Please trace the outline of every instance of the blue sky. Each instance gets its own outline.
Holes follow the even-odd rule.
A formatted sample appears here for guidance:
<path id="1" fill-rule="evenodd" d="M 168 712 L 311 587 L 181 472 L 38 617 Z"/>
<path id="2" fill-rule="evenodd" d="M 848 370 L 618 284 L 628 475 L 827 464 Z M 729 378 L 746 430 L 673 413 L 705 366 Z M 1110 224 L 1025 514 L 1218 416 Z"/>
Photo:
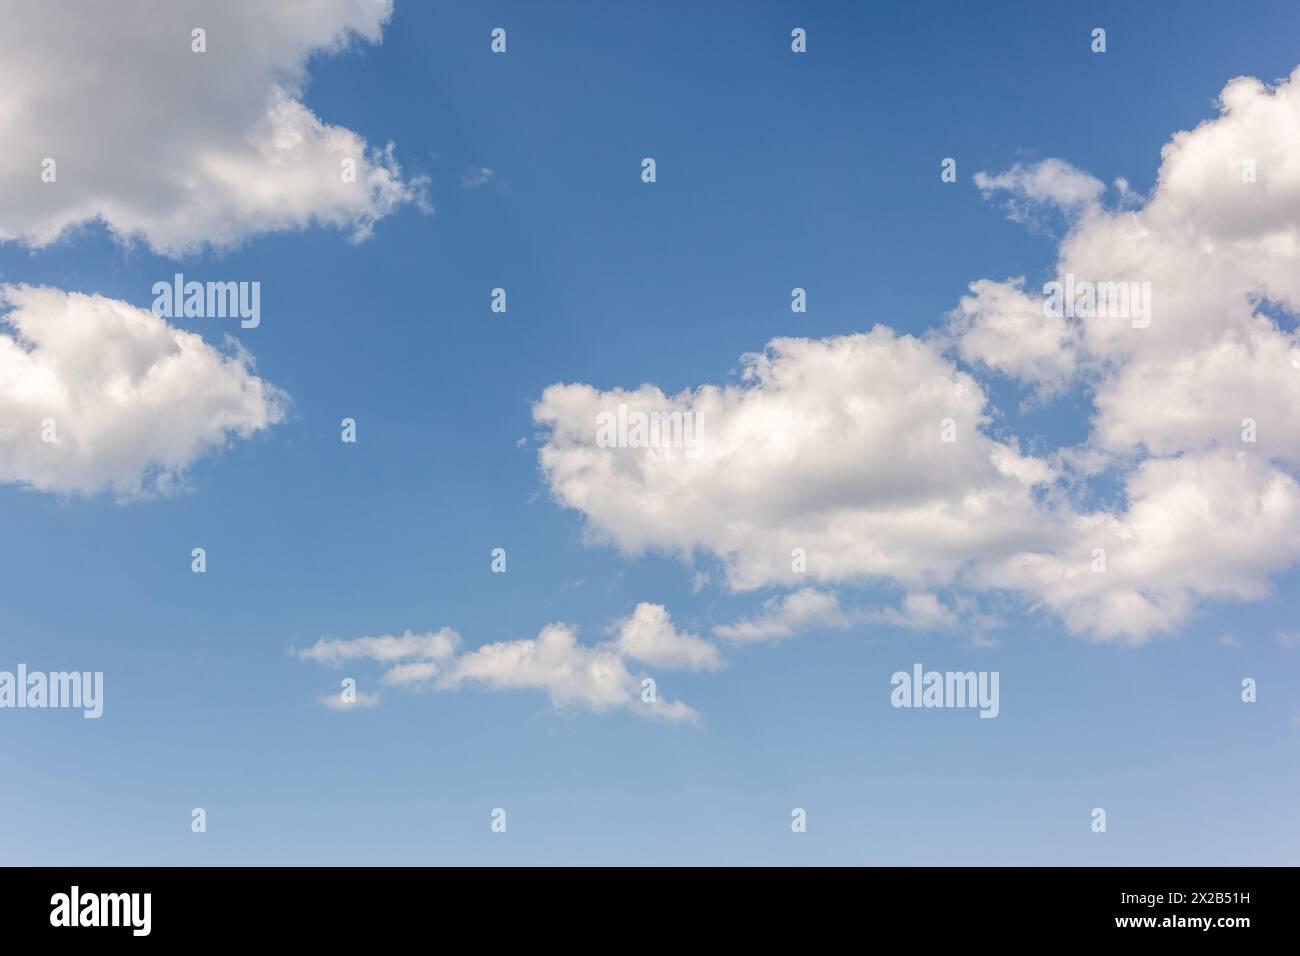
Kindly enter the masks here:
<path id="1" fill-rule="evenodd" d="M 72 711 L 0 710 L 0 861 L 24 864 L 1282 864 L 1296 861 L 1300 698 L 1293 608 L 1300 582 L 1289 559 L 1261 571 L 1270 588 L 1248 601 L 1199 596 L 1167 631 L 1136 642 L 1071 631 L 1049 597 L 940 584 L 923 588 L 949 607 L 965 593 L 999 626 L 900 627 L 870 613 L 896 605 L 912 584 L 869 573 L 810 583 L 864 616 L 778 641 L 737 647 L 709 635 L 793 591 L 789 585 L 730 588 L 718 553 L 630 552 L 585 533 L 593 519 L 557 500 L 537 456 L 549 439 L 532 412 L 548 385 L 581 382 L 602 390 L 653 383 L 670 395 L 708 383 L 740 385 L 741 357 L 784 335 L 818 340 L 888 326 L 901 336 L 937 331 L 976 279 L 1047 281 L 1075 213 L 1049 210 L 1027 228 L 971 178 L 1053 158 L 1148 197 L 1170 136 L 1216 116 L 1215 97 L 1237 75 L 1275 82 L 1298 64 L 1290 5 L 1181 3 L 1176 11 L 1118 3 L 628 4 L 397 4 L 380 42 L 312 57 L 301 101 L 317 116 L 393 153 L 407 182 L 423 177 L 431 213 L 405 201 L 358 243 L 328 224 L 247 230 L 237 243 L 164 255 L 147 231 L 126 242 L 95 221 L 46 243 L 20 235 L 0 244 L 0 282 L 93 293 L 149 310 L 152 283 L 172 277 L 262 282 L 262 324 L 253 330 L 222 319 L 171 319 L 215 347 L 230 333 L 255 357 L 255 373 L 290 396 L 284 421 L 194 458 L 180 492 L 121 502 L 112 491 L 46 491 L 16 479 L 0 485 L 0 669 L 104 671 L 105 714 L 93 722 Z M 661 695 L 690 703 L 700 720 L 673 723 L 555 704 L 542 689 L 384 689 L 378 706 L 341 712 L 320 705 L 344 675 L 377 692 L 382 668 L 367 660 L 336 671 L 294 653 L 321 640 L 455 628 L 464 647 L 527 640 L 559 621 L 592 646 L 642 601 L 665 606 L 676 626 L 718 645 L 728 665 L 713 673 L 653 669 Z M 1086 384 L 1038 402 L 1024 381 L 987 371 L 974 373 L 997 416 L 987 429 L 1042 457 L 1088 440 L 1093 406 Z M 889 675 L 912 667 L 1001 672 L 1001 714 L 891 708 Z M 60 180 L 116 157 L 89 151 L 60 158 Z M 508 53 L 489 53 L 489 31 L 508 30 Z M 491 808 L 508 809 L 508 833 L 489 831 Z M 488 310 L 493 287 L 508 289 L 508 313 Z M 1241 703 L 1243 677 L 1259 680 L 1259 702 Z M 958 182 L 939 182 L 942 158 L 957 158 Z M 808 289 L 808 313 L 790 312 L 794 286 Z M 490 573 L 494 547 L 508 549 L 508 573 Z M 794 26 L 807 28 L 808 53 L 790 52 Z M 0 236 L 22 226 L 0 200 Z M 1106 53 L 1089 52 L 1092 27 L 1107 29 Z M 339 442 L 342 418 L 357 420 L 358 442 Z M 1107 809 L 1107 833 L 1090 831 L 1091 808 Z M 190 832 L 192 807 L 207 810 L 207 833 Z M 790 832 L 793 807 L 807 809 L 808 832 Z M 207 549 L 207 573 L 190 572 L 193 547 Z M 640 181 L 644 156 L 657 159 L 657 182 Z M 209 57 L 238 57 L 214 35 Z M 153 135 L 170 136 L 163 107 Z M 1090 491 L 1112 494 L 1109 472 Z"/>

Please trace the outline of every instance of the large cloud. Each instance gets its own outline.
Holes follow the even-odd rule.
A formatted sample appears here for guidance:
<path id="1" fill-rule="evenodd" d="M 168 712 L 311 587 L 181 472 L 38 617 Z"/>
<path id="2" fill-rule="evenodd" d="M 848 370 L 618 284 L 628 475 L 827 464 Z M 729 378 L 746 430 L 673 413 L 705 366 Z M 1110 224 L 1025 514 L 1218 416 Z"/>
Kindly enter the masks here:
<path id="1" fill-rule="evenodd" d="M 975 576 L 981 585 L 1018 590 L 1037 598 L 1063 618 L 1070 630 L 1099 639 L 1120 639 L 1135 644 L 1184 624 L 1199 599 L 1255 600 L 1268 595 L 1270 574 L 1300 561 L 1300 487 L 1294 479 L 1251 453 L 1225 450 L 1145 462 L 1125 481 L 1127 508 L 1115 514 L 1105 510 L 1074 516 L 1070 545 L 1052 552 L 1027 551 L 995 566 L 981 568 Z"/>
<path id="2" fill-rule="evenodd" d="M 405 181 L 390 149 L 374 149 L 353 131 L 324 123 L 301 103 L 308 61 L 314 54 L 339 52 L 354 38 L 378 44 L 392 0 L 301 0 L 290 4 L 251 0 L 88 3 L 25 3 L 3 0 L 0 15 L 0 143 L 0 238 L 43 247 L 79 224 L 100 219 L 119 237 L 141 237 L 156 250 L 175 256 L 204 244 L 231 245 L 253 234 L 325 223 L 364 238 L 377 218 L 420 196 L 420 183 Z M 191 31 L 205 29 L 207 53 L 191 52 Z M 55 160 L 56 181 L 42 182 L 42 162 Z M 356 160 L 356 182 L 344 182 L 342 162 Z"/>
<path id="3" fill-rule="evenodd" d="M 117 300 L 48 288 L 1 286 L 0 293 L 0 331 L 0 480 L 46 491 L 89 494 L 108 490 L 126 499 L 172 491 L 196 459 L 225 445 L 231 437 L 245 438 L 282 420 L 287 396 L 254 374 L 251 357 L 232 343 L 225 352 L 208 345 L 199 335 L 174 328 L 151 312 Z"/>
<path id="4" fill-rule="evenodd" d="M 1056 390 L 1076 371 L 1095 394 L 1094 443 L 1108 453 L 1169 455 L 1240 445 L 1243 419 L 1256 421 L 1258 452 L 1300 465 L 1300 352 L 1293 326 L 1300 299 L 1300 79 L 1300 70 L 1272 89 L 1251 78 L 1235 79 L 1222 90 L 1221 115 L 1173 138 L 1164 148 L 1156 189 L 1145 205 L 1124 201 L 1112 210 L 1091 199 L 1075 206 L 1070 231 L 1061 245 L 1054 280 L 1147 283 L 1151 294 L 1150 325 L 1112 318 L 1046 318 L 1042 293 L 1024 291 L 1021 281 L 976 283 L 954 321 L 962 358 L 986 363 L 1027 383 Z M 1020 177 L 985 177 L 987 188 L 1013 187 Z"/>
<path id="5" fill-rule="evenodd" d="M 1057 613 L 1070 631 L 1098 639 L 1137 642 L 1178 627 L 1206 600 L 1255 600 L 1268 593 L 1271 575 L 1300 561 L 1300 415 L 1300 342 L 1293 328 L 1300 291 L 1300 70 L 1275 87 L 1240 78 L 1223 89 L 1220 114 L 1165 146 L 1156 187 L 1144 202 L 1119 180 L 1117 202 L 1107 206 L 1102 182 L 1058 159 L 976 177 L 986 195 L 1007 197 L 1012 218 L 1033 222 L 1042 208 L 1062 214 L 1068 227 L 1051 280 L 1061 283 L 1134 283 L 1135 297 L 1119 316 L 1047 309 L 1048 297 L 1022 279 L 975 281 L 944 327 L 922 341 L 884 329 L 821 340 L 777 339 L 760 356 L 746 356 L 741 386 L 695 388 L 669 397 L 650 384 L 633 391 L 553 384 L 534 406 L 534 417 L 548 432 L 539 460 L 554 497 L 583 514 L 591 536 L 634 554 L 651 548 L 694 561 L 701 553 L 722 562 L 731 588 L 865 581 L 1014 592 Z M 1093 401 L 1089 439 L 1046 456 L 1025 456 L 995 425 L 976 375 L 993 369 L 1046 397 L 1067 392 Z M 621 404 L 633 409 L 689 412 L 699 416 L 698 447 L 607 447 L 597 441 L 596 416 Z M 822 627 L 844 612 L 825 595 L 805 590 L 768 605 L 763 614 L 714 631 L 735 641 L 787 637 L 807 618 Z M 927 596 L 899 613 L 925 627 L 952 626 L 948 610 Z M 1084 480 L 1101 474 L 1122 489 L 1122 504 L 1100 504 Z M 956 420 L 956 442 L 938 441 L 941 418 Z M 804 573 L 790 559 L 794 548 L 807 550 Z M 971 366 L 973 375 L 949 364 L 948 355 Z"/>
<path id="6" fill-rule="evenodd" d="M 905 581 L 948 581 L 965 562 L 1052 540 L 1054 529 L 1035 504 L 1034 487 L 1053 477 L 1048 465 L 984 434 L 986 396 L 973 378 L 955 369 L 928 343 L 878 327 L 871 332 L 822 340 L 775 339 L 764 354 L 745 356 L 744 383 L 723 388 L 708 386 L 669 397 L 653 386 L 603 392 L 586 385 L 552 385 L 534 406 L 534 419 L 550 432 L 539 457 L 557 500 L 584 513 L 592 534 L 632 554 L 648 549 L 687 555 L 699 550 L 721 558 L 733 589 L 802 583 L 795 549 L 805 552 L 808 573 L 823 581 L 844 581 L 875 574 Z M 632 414 L 662 412 L 692 414 L 698 424 L 694 447 L 603 447 L 597 420 L 622 405 Z"/>

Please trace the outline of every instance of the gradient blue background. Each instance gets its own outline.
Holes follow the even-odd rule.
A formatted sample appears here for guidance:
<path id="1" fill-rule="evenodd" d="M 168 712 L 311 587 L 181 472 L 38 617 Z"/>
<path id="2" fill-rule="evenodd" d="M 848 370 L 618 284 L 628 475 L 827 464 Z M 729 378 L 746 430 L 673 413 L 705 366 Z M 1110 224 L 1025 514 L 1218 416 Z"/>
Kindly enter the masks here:
<path id="1" fill-rule="evenodd" d="M 660 602 L 698 633 L 754 610 L 767 594 L 691 593 L 691 570 L 662 556 L 630 559 L 582 541 L 580 517 L 551 503 L 538 471 L 530 404 L 553 381 L 675 389 L 734 376 L 738 357 L 778 335 L 830 336 L 883 324 L 915 334 L 935 325 L 974 279 L 1044 274 L 1055 242 L 1010 222 L 970 184 L 974 172 L 1052 156 L 1147 192 L 1169 135 L 1211 116 L 1213 97 L 1236 74 L 1276 79 L 1300 63 L 1300 13 L 1292 3 L 414 3 L 401 1 L 381 45 L 314 61 L 307 106 L 379 145 L 392 138 L 405 172 L 431 176 L 432 217 L 407 207 L 358 247 L 328 229 L 257 238 L 238 250 L 172 262 L 89 229 L 40 253 L 0 245 L 0 281 L 55 285 L 150 305 L 152 282 L 172 276 L 262 281 L 262 327 L 178 319 L 213 343 L 231 332 L 256 355 L 259 373 L 292 394 L 291 421 L 199 464 L 184 496 L 130 505 L 0 488 L 0 669 L 104 670 L 105 717 L 92 722 L 71 711 L 0 711 L 0 862 L 29 864 L 442 863 L 1293 864 L 1300 860 L 1300 650 L 1280 647 L 1274 633 L 1294 629 L 1298 574 L 1279 577 L 1275 597 L 1252 605 L 1209 608 L 1178 635 L 1135 650 L 1074 640 L 1047 614 L 1011 615 L 995 650 L 968 649 L 965 635 L 924 635 L 867 627 L 733 652 L 720 675 L 659 674 L 660 690 L 703 711 L 701 726 L 668 726 L 623 713 L 558 715 L 540 692 L 386 693 L 379 708 L 336 714 L 317 703 L 343 676 L 289 655 L 320 638 L 456 627 L 468 645 L 532 637 L 550 621 L 574 623 L 588 644 L 641 600 Z M 1001 671 L 1001 717 L 890 708 L 888 676 L 912 665 Z M 1014 389 L 991 389 L 1009 425 L 1044 449 L 1081 439 L 1089 406 L 1078 395 L 1023 414 Z M 462 174 L 483 165 L 496 172 L 488 186 L 463 189 Z M 509 30 L 508 55 L 487 53 L 493 26 Z M 508 548 L 509 574 L 489 574 L 489 551 Z M 959 184 L 939 183 L 939 160 L 957 157 Z M 790 287 L 808 288 L 809 313 L 790 313 Z M 790 54 L 791 27 L 808 29 L 808 55 Z M 488 311 L 492 287 L 508 288 L 508 314 Z M 1108 29 L 1108 53 L 1089 53 L 1091 27 Z M 1259 680 L 1259 703 L 1239 702 L 1243 676 Z M 357 445 L 338 441 L 343 416 L 359 421 Z M 494 806 L 509 810 L 508 834 L 488 831 Z M 1091 833 L 1089 810 L 1106 807 L 1110 832 Z M 641 157 L 657 158 L 658 183 L 640 183 Z M 190 549 L 207 549 L 208 574 L 190 573 Z M 190 833 L 190 808 L 207 809 L 208 833 Z M 789 832 L 794 806 L 808 810 L 808 833 Z M 859 599 L 893 601 L 896 594 L 864 588 Z M 374 689 L 376 672 L 356 667 L 363 689 Z"/>

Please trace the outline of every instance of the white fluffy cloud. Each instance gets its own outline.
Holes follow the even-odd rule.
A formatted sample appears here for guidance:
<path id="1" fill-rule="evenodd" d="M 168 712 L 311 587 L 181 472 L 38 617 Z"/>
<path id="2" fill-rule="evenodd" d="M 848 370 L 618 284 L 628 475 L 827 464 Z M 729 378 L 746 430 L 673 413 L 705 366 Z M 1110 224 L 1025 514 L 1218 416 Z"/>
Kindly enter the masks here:
<path id="1" fill-rule="evenodd" d="M 301 103 L 311 56 L 342 52 L 354 39 L 377 44 L 391 12 L 391 0 L 301 0 L 290 4 L 250 0 L 37 4 L 3 0 L 0 18 L 14 26 L 0 34 L 0 238 L 44 247 L 77 225 L 101 219 L 118 238 L 141 238 L 157 251 L 176 256 L 205 244 L 227 247 L 255 234 L 320 224 L 346 230 L 355 238 L 367 236 L 374 222 L 405 202 L 421 200 L 421 182 L 404 179 L 391 149 L 371 147 L 355 132 L 323 122 Z M 192 52 L 192 30 L 206 30 L 207 53 Z M 55 160 L 55 182 L 41 181 L 44 160 Z M 344 182 L 342 163 L 356 160 L 355 182 Z"/>
<path id="2" fill-rule="evenodd" d="M 1019 283 L 989 284 L 978 297 L 988 304 L 973 322 L 956 321 L 962 357 L 996 366 L 1035 387 L 1057 390 L 1073 370 L 1092 395 L 1095 409 L 1090 440 L 1077 456 L 1091 474 L 1132 459 L 1141 463 L 1126 479 L 1127 512 L 1073 516 L 1072 544 L 1053 553 L 1027 552 L 986 579 L 1023 588 L 1062 614 L 1071 629 L 1097 637 L 1139 641 L 1183 624 L 1200 599 L 1253 600 L 1268 594 L 1270 575 L 1299 561 L 1295 471 L 1300 461 L 1300 343 L 1293 326 L 1300 303 L 1300 136 L 1300 75 L 1300 70 L 1272 89 L 1249 77 L 1231 81 L 1220 96 L 1220 115 L 1174 137 L 1164 149 L 1156 188 L 1146 204 L 1109 210 L 1095 203 L 1077 207 L 1052 279 L 1148 283 L 1152 305 L 1149 327 L 1110 317 L 1043 321 L 1063 346 L 1058 360 L 1037 360 L 1033 335 L 1023 335 L 1020 354 L 1010 361 L 997 329 L 1031 325 L 1025 317 L 1042 308 L 1043 296 L 1024 292 Z M 1087 557 L 1093 547 L 1105 547 L 1109 560 L 1105 575 L 1090 574 Z"/>
<path id="3" fill-rule="evenodd" d="M 826 584 L 879 579 L 913 590 L 891 622 L 932 628 L 953 626 L 956 619 L 931 591 L 935 586 L 1013 592 L 1056 613 L 1072 633 L 1135 643 L 1178 628 L 1206 600 L 1255 600 L 1268 593 L 1271 575 L 1300 561 L 1300 415 L 1300 340 L 1294 330 L 1300 295 L 1300 75 L 1300 70 L 1273 88 L 1243 77 L 1223 89 L 1220 115 L 1169 141 L 1152 194 L 1143 201 L 1121 185 L 1117 206 L 1105 206 L 1102 182 L 1058 159 L 975 177 L 979 189 L 1008 200 L 1014 218 L 1031 220 L 1042 206 L 1061 211 L 1068 227 L 1051 280 L 1062 283 L 1133 283 L 1150 293 L 1150 312 L 1113 317 L 1047 313 L 1044 295 L 1020 280 L 974 282 L 942 330 L 922 341 L 884 329 L 820 340 L 777 339 L 760 356 L 746 356 L 741 385 L 691 389 L 669 397 L 651 385 L 603 392 L 583 384 L 552 385 L 534 406 L 534 417 L 548 432 L 539 462 L 556 500 L 583 513 L 590 536 L 632 554 L 652 549 L 693 561 L 702 553 L 719 561 L 733 590 L 794 584 L 791 549 L 806 549 L 806 579 Z M 1045 457 L 1023 454 L 1013 439 L 991 437 L 994 423 L 978 380 L 947 362 L 950 353 L 979 373 L 993 368 L 1046 397 L 1073 390 L 1095 407 L 1088 440 Z M 698 414 L 700 438 L 695 448 L 603 447 L 596 439 L 596 416 L 621 404 L 634 409 Z M 798 632 L 785 605 L 830 598 L 809 590 L 768 605 L 759 616 L 714 630 L 733 641 L 774 639 Z M 1123 488 L 1123 505 L 1091 507 L 1082 478 L 1104 474 Z M 939 442 L 939 421 L 955 420 L 957 441 Z M 1106 552 L 1106 571 L 1093 571 L 1097 548 Z"/>
<path id="4" fill-rule="evenodd" d="M 970 284 L 971 295 L 960 298 L 958 308 L 950 315 L 950 325 L 960 357 L 968 363 L 980 363 L 1009 376 L 1032 382 L 1040 393 L 1048 395 L 1062 391 L 1071 381 L 1076 371 L 1077 356 L 1073 341 L 1074 331 L 1064 317 L 1045 314 L 1042 298 L 1029 295 L 1024 291 L 1024 278 L 1020 277 L 1002 283 L 983 279 Z"/>
<path id="5" fill-rule="evenodd" d="M 1156 189 L 1148 201 L 1136 208 L 1107 209 L 1095 203 L 1076 208 L 1052 280 L 1148 283 L 1152 302 L 1150 327 L 1138 328 L 1121 318 L 1046 319 L 1040 292 L 1025 292 L 1021 281 L 976 283 L 955 320 L 961 358 L 986 363 L 1031 384 L 1058 388 L 1075 371 L 1094 394 L 1093 442 L 1110 454 L 1148 453 L 1163 456 L 1240 445 L 1244 418 L 1256 422 L 1258 452 L 1300 466 L 1300 419 L 1292 411 L 1300 402 L 1300 342 L 1293 328 L 1300 297 L 1300 162 L 1300 75 L 1299 71 L 1272 89 L 1251 78 L 1235 79 L 1222 90 L 1220 115 L 1176 136 L 1164 147 Z M 1016 177 L 988 177 L 989 189 L 1005 188 L 1027 175 L 1023 169 Z"/>
<path id="6" fill-rule="evenodd" d="M 0 286 L 0 480 L 46 491 L 90 494 L 107 490 L 123 499 L 172 492 L 196 459 L 225 445 L 231 437 L 246 438 L 282 420 L 287 396 L 254 374 L 252 358 L 232 343 L 225 352 L 208 345 L 199 335 L 174 328 L 150 312 L 121 301 L 49 288 Z"/>
<path id="7" fill-rule="evenodd" d="M 684 555 L 700 550 L 719 557 L 734 590 L 802 582 L 791 560 L 795 548 L 806 551 L 809 574 L 822 581 L 845 581 L 874 574 L 909 582 L 946 582 L 967 562 L 1051 540 L 1052 527 L 1035 504 L 1033 487 L 1052 478 L 1048 465 L 984 434 L 986 397 L 976 381 L 942 358 L 935 345 L 879 327 L 870 332 L 821 340 L 776 339 L 764 354 L 746 356 L 742 384 L 724 387 L 705 386 L 670 397 L 652 386 L 603 392 L 586 385 L 552 385 L 532 410 L 536 421 L 550 432 L 539 458 L 555 498 L 585 515 L 590 533 L 630 554 L 650 549 Z M 621 406 L 644 413 L 677 412 L 697 416 L 695 447 L 601 447 L 596 418 Z M 944 441 L 948 418 L 954 441 Z"/>
<path id="8" fill-rule="evenodd" d="M 637 605 L 632 615 L 617 622 L 613 629 L 618 633 L 612 647 L 623 655 L 654 667 L 697 671 L 716 670 L 723 666 L 722 657 L 716 645 L 695 635 L 675 628 L 665 606 L 643 602 Z"/>
<path id="9" fill-rule="evenodd" d="M 1034 206 L 1053 206 L 1067 212 L 1074 213 L 1090 208 L 1099 200 L 1106 187 L 1101 181 L 1058 159 L 1049 159 L 1039 163 L 1027 165 L 1018 163 L 1005 172 L 993 176 L 981 170 L 974 175 L 974 183 L 987 196 L 998 192 L 1006 196 L 1008 212 L 1013 219 L 1022 220 Z"/>
<path id="10" fill-rule="evenodd" d="M 1152 635 L 1170 631 L 1185 622 L 1199 599 L 1254 601 L 1268 594 L 1270 574 L 1300 561 L 1300 485 L 1291 477 L 1249 452 L 1222 450 L 1203 454 L 1145 461 L 1126 481 L 1127 509 L 1117 514 L 1104 511 L 1074 517 L 1070 544 L 1053 552 L 1026 552 L 980 572 L 982 583 L 1034 595 L 1061 616 L 1071 630 L 1100 640 L 1117 639 L 1138 645 Z M 1104 551 L 1104 571 L 1096 570 L 1100 558 L 1095 549 Z"/>

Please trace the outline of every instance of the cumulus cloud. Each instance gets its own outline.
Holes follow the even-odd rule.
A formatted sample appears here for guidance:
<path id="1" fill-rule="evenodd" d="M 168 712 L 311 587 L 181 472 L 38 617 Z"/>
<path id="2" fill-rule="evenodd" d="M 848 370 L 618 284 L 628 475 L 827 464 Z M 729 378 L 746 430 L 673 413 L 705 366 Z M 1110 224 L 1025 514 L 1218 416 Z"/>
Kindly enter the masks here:
<path id="1" fill-rule="evenodd" d="M 974 183 L 986 196 L 995 193 L 1003 193 L 1008 199 L 1008 209 L 1013 218 L 1023 218 L 1026 213 L 1026 203 L 1034 205 L 1050 205 L 1071 213 L 1076 213 L 1093 205 L 1099 200 L 1105 189 L 1105 183 L 1059 159 L 1049 159 L 1035 164 L 1018 163 L 1005 172 L 991 175 L 981 170 L 974 175 Z"/>
<path id="2" fill-rule="evenodd" d="M 391 12 L 391 0 L 305 0 L 293 3 L 265 3 L 260 0 L 129 2 L 106 4 L 34 4 L 3 0 L 0 17 L 23 28 L 0 32 L 0 141 L 10 145 L 0 151 L 0 238 L 45 247 L 78 225 L 101 220 L 118 239 L 142 239 L 155 250 L 175 257 L 204 245 L 230 246 L 254 234 L 325 224 L 364 239 L 376 221 L 406 202 L 422 202 L 422 181 L 404 177 L 391 146 L 373 147 L 354 131 L 322 121 L 301 102 L 312 56 L 341 53 L 355 40 L 377 44 Z M 192 52 L 192 30 L 205 29 L 207 52 Z M 42 180 L 46 160 L 54 160 L 54 182 Z M 345 177 L 344 161 L 355 161 L 354 182 Z"/>
<path id="3" fill-rule="evenodd" d="M 617 622 L 613 629 L 618 633 L 611 648 L 624 656 L 655 667 L 699 671 L 716 670 L 723 666 L 722 657 L 716 645 L 695 635 L 675 628 L 665 606 L 643 602 L 637 605 L 632 615 Z"/>
<path id="4" fill-rule="evenodd" d="M 1064 317 L 1047 313 L 1042 299 L 1025 293 L 1023 276 L 1003 282 L 982 279 L 970 284 L 970 295 L 961 298 L 958 307 L 950 316 L 950 326 L 960 358 L 969 363 L 980 363 L 1009 376 L 1030 382 L 1041 394 L 1048 395 L 1062 391 L 1072 380 L 1076 372 L 1077 356 L 1073 343 L 1074 331 Z"/>
<path id="5" fill-rule="evenodd" d="M 44 491 L 91 494 L 109 490 L 124 500 L 175 491 L 191 464 L 235 438 L 246 438 L 282 421 L 288 396 L 254 374 L 252 357 L 231 340 L 223 351 L 207 344 L 199 335 L 174 328 L 151 312 L 118 300 L 48 288 L 0 285 L 0 480 Z"/>
<path id="6" fill-rule="evenodd" d="M 1292 159 L 1300 145 L 1300 75 L 1299 71 L 1272 89 L 1249 77 L 1229 82 L 1220 97 L 1220 115 L 1175 136 L 1164 148 L 1155 192 L 1145 204 L 1111 210 L 1095 206 L 1077 217 L 1062 244 L 1052 280 L 1147 284 L 1151 294 L 1150 326 L 1141 328 L 1117 318 L 1043 319 L 1035 329 L 1031 315 L 1042 314 L 1044 295 L 1025 292 L 1020 281 L 976 283 L 955 321 L 963 360 L 986 363 L 1031 385 L 1056 389 L 1076 371 L 1094 399 L 1093 444 L 1107 454 L 1168 456 L 1240 445 L 1244 419 L 1255 422 L 1257 452 L 1300 466 L 1300 419 L 1291 412 L 1300 402 L 1300 342 L 1293 328 L 1300 301 L 1300 167 Z M 1051 341 L 1060 344 L 1056 360 L 1049 355 Z M 989 188 L 1002 188 L 996 177 Z"/>
<path id="7" fill-rule="evenodd" d="M 1269 593 L 1271 576 L 1299 562 L 1300 340 L 1294 330 L 1300 298 L 1300 76 L 1300 71 L 1273 87 L 1242 77 L 1224 87 L 1218 116 L 1174 137 L 1164 148 L 1156 188 L 1144 199 L 1122 185 L 1114 208 L 1105 205 L 1103 182 L 1058 159 L 975 177 L 986 195 L 1008 199 L 1018 219 L 1046 206 L 1062 212 L 1067 227 L 1050 280 L 1066 288 L 1131 288 L 1144 309 L 1109 316 L 1074 307 L 1048 312 L 1048 296 L 1021 279 L 974 281 L 943 327 L 921 340 L 884 329 L 817 340 L 777 339 L 762 354 L 743 357 L 741 383 L 666 394 L 656 387 L 602 390 L 583 384 L 552 384 L 534 405 L 534 418 L 546 431 L 539 462 L 555 500 L 582 513 L 589 538 L 631 554 L 654 550 L 693 564 L 701 553 L 718 560 L 733 591 L 795 584 L 792 551 L 805 549 L 807 579 L 823 585 L 879 580 L 913 592 L 894 620 L 952 627 L 935 589 L 1010 592 L 1057 615 L 1074 634 L 1135 644 L 1180 628 L 1204 601 L 1254 601 Z M 1087 440 L 1046 454 L 1027 454 L 989 407 L 977 376 L 993 369 L 1047 398 L 1068 393 L 1093 405 Z M 618 405 L 698 416 L 698 447 L 604 447 L 596 439 L 595 416 Z M 776 639 L 796 632 L 777 601 L 757 616 L 714 631 L 731 639 Z M 1086 486 L 1097 475 L 1121 489 L 1121 501 L 1102 500 Z M 939 421 L 954 423 L 956 441 L 940 442 Z"/>
<path id="8" fill-rule="evenodd" d="M 655 386 L 601 391 L 583 384 L 551 385 L 533 408 L 534 419 L 548 431 L 539 460 L 554 497 L 585 515 L 589 535 L 632 555 L 648 550 L 687 556 L 699 550 L 719 557 L 733 590 L 803 583 L 790 558 L 795 549 L 805 550 L 809 574 L 821 581 L 839 582 L 874 575 L 915 583 L 948 581 L 967 562 L 1051 540 L 1054 529 L 1034 502 L 1035 486 L 1052 475 L 1049 465 L 985 434 L 986 396 L 975 380 L 941 357 L 936 345 L 878 326 L 870 332 L 819 340 L 775 339 L 763 354 L 745 356 L 742 383 L 725 387 L 705 386 L 669 397 Z M 603 447 L 598 441 L 597 417 L 622 405 L 633 412 L 695 415 L 697 439 L 693 447 Z"/>
<path id="9" fill-rule="evenodd" d="M 1300 70 L 1273 88 L 1247 77 L 1229 82 L 1220 98 L 1220 115 L 1174 137 L 1164 148 L 1156 188 L 1148 202 L 1115 210 L 1092 208 L 1078 217 L 1062 243 L 1054 278 L 1147 283 L 1152 303 L 1149 327 L 1107 318 L 1073 318 L 1060 341 L 1072 357 L 1053 367 L 1002 364 L 1030 386 L 1059 382 L 1069 365 L 1081 371 L 1095 408 L 1087 450 L 1088 472 L 1101 473 L 1109 462 L 1139 461 L 1125 483 L 1128 511 L 1073 517 L 1073 559 L 1031 552 L 1012 562 L 1004 578 L 1037 593 L 1077 631 L 1135 642 L 1183 623 L 1201 598 L 1255 600 L 1268 593 L 1270 575 L 1298 562 L 1295 469 L 1300 466 L 1300 345 L 1293 324 L 1300 305 L 1300 170 L 1292 160 L 1300 146 L 1300 75 Z M 999 364 L 996 343 L 963 337 L 963 356 Z M 1089 573 L 1084 550 L 1106 546 L 1110 561 L 1104 577 Z"/>
<path id="10" fill-rule="evenodd" d="M 1116 514 L 1103 510 L 1075 517 L 1069 546 L 1054 552 L 1026 552 L 984 572 L 984 583 L 1033 594 L 1063 618 L 1071 630 L 1100 639 L 1122 639 L 1137 645 L 1153 634 L 1170 631 L 1185 622 L 1199 599 L 1254 601 L 1269 594 L 1269 574 L 1300 561 L 1300 484 L 1250 453 L 1223 451 L 1192 456 L 1146 460 L 1125 482 L 1127 509 Z"/>

